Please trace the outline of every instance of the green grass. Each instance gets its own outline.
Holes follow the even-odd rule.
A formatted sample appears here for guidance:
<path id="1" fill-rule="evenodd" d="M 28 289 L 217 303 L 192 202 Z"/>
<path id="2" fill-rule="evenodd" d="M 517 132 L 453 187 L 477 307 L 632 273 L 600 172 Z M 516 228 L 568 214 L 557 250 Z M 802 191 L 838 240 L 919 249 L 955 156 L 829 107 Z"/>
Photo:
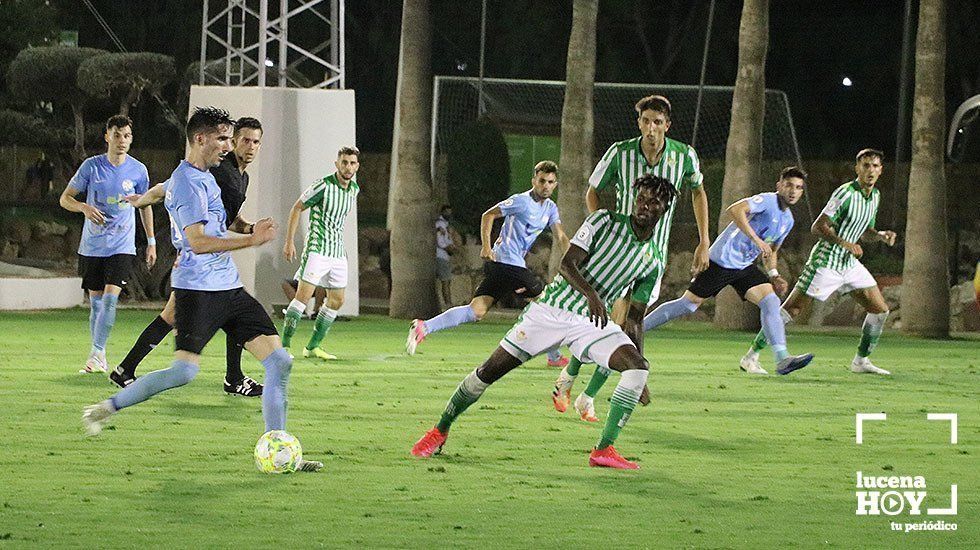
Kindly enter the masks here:
<path id="1" fill-rule="evenodd" d="M 587 453 L 602 428 L 553 411 L 548 397 L 556 372 L 539 357 L 496 384 L 457 422 L 443 456 L 417 461 L 407 454 L 412 443 L 433 424 L 459 380 L 490 353 L 509 325 L 504 321 L 485 322 L 432 336 L 411 359 L 401 354 L 406 323 L 373 316 L 335 324 L 326 344 L 343 360 L 326 364 L 297 359 L 291 379 L 289 429 L 301 438 L 307 456 L 325 461 L 326 471 L 315 475 L 264 476 L 254 469 L 250 451 L 262 427 L 259 400 L 225 396 L 221 389 L 224 347 L 221 336 L 206 350 L 201 373 L 193 383 L 120 413 L 98 439 L 83 438 L 79 418 L 83 406 L 108 397 L 113 392 L 103 377 L 76 374 L 87 350 L 87 313 L 76 311 L 0 315 L 0 396 L 4 450 L 0 455 L 0 548 L 13 547 L 385 547 L 694 547 L 775 548 L 798 547 L 978 547 L 978 434 L 978 340 L 922 341 L 886 331 L 874 359 L 896 374 L 890 378 L 853 375 L 845 369 L 856 347 L 857 333 L 791 333 L 790 350 L 816 352 L 814 364 L 788 377 L 751 377 L 738 371 L 736 362 L 752 335 L 717 331 L 708 325 L 677 323 L 646 338 L 653 404 L 635 411 L 617 446 L 643 465 L 637 473 L 587 468 Z M 880 475 L 923 475 L 927 481 L 926 507 L 946 507 L 951 483 L 959 484 L 958 517 L 855 516 L 855 471 Z M 110 362 L 117 362 L 155 313 L 121 310 L 110 343 Z M 958 532 L 892 533 L 888 521 L 911 522 L 929 519 L 958 523 Z M 887 412 L 888 422 L 867 424 L 863 446 L 854 444 L 855 412 Z M 959 445 L 949 445 L 947 423 L 926 422 L 926 412 L 959 413 Z M 141 372 L 169 365 L 170 338 L 142 365 Z M 600 417 L 606 414 L 615 375 L 596 403 Z M 261 377 L 261 366 L 248 357 L 245 372 Z M 313 327 L 305 321 L 298 336 L 297 350 Z M 577 389 L 583 388 L 591 369 L 584 367 Z"/>

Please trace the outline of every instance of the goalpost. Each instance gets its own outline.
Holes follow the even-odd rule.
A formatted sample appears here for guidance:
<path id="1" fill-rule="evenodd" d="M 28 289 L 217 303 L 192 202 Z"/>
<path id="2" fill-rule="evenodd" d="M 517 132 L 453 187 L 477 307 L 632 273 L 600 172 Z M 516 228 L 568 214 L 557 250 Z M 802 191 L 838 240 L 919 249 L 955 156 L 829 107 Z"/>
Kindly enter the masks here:
<path id="1" fill-rule="evenodd" d="M 430 162 L 434 178 L 441 166 L 437 160 L 460 127 L 477 119 L 481 110 L 479 103 L 482 94 L 482 114 L 498 125 L 508 142 L 512 166 L 516 166 L 515 155 L 537 156 L 543 150 L 553 155 L 558 151 L 565 83 L 560 81 L 520 80 L 493 78 L 438 76 L 434 79 Z M 639 98 L 655 93 L 669 97 L 673 107 L 670 137 L 689 144 L 693 137 L 699 86 L 625 83 L 596 83 L 594 93 L 594 139 L 596 159 L 614 142 L 635 137 L 638 133 L 633 106 Z M 695 148 L 702 159 L 724 159 L 728 137 L 734 86 L 703 86 Z M 799 149 L 787 96 L 783 91 L 770 89 L 766 91 L 762 159 L 802 165 Z"/>

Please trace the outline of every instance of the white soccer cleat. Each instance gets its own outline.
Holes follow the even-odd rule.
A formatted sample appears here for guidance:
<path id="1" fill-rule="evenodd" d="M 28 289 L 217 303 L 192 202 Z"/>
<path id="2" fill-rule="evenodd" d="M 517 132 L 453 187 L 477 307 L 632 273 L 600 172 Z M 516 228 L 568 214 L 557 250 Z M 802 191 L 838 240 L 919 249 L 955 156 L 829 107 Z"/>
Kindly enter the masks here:
<path id="1" fill-rule="evenodd" d="M 576 398 L 574 403 L 574 407 L 582 420 L 588 422 L 598 422 L 599 420 L 595 413 L 594 403 L 594 399 L 583 393 Z"/>
<path id="2" fill-rule="evenodd" d="M 296 467 L 296 472 L 316 472 L 323 468 L 324 464 L 318 461 L 305 460 L 301 460 Z"/>
<path id="3" fill-rule="evenodd" d="M 752 374 L 769 374 L 761 366 L 758 359 L 758 354 L 748 353 L 740 359 L 740 368 L 747 373 Z"/>
<path id="4" fill-rule="evenodd" d="M 86 362 L 84 368 L 79 370 L 79 373 L 104 373 L 108 372 L 107 362 L 104 353 L 98 354 L 100 353 L 92 352 Z"/>
<path id="5" fill-rule="evenodd" d="M 102 431 L 103 425 L 108 418 L 116 412 L 108 400 L 83 408 L 82 421 L 87 435 L 92 436 L 98 435 Z"/>
<path id="6" fill-rule="evenodd" d="M 406 351 L 409 356 L 414 355 L 418 346 L 425 338 L 424 321 L 420 319 L 414 319 L 410 327 L 406 341 Z"/>
<path id="7" fill-rule="evenodd" d="M 854 373 L 868 373 L 882 375 L 892 375 L 889 371 L 880 368 L 873 365 L 867 357 L 862 358 L 860 357 L 855 357 L 851 365 L 850 370 Z"/>

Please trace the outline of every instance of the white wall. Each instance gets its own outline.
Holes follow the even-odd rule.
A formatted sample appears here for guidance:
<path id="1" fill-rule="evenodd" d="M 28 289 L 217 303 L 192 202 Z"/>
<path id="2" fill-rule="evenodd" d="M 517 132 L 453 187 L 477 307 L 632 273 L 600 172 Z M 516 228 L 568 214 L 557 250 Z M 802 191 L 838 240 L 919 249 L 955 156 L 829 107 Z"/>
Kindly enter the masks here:
<path id="1" fill-rule="evenodd" d="M 259 119 L 263 126 L 262 146 L 255 162 L 248 167 L 250 183 L 241 216 L 250 222 L 271 215 L 280 225 L 280 230 L 275 240 L 257 249 L 253 248 L 237 251 L 233 255 L 245 287 L 267 308 L 274 303 L 286 303 L 280 284 L 282 278 L 292 278 L 299 264 L 298 259 L 287 264 L 282 255 L 286 225 L 290 209 L 303 190 L 317 180 L 334 172 L 337 152 L 342 146 L 355 144 L 354 90 L 332 90 L 199 86 L 192 86 L 189 107 L 213 105 L 227 109 L 234 118 L 249 116 Z M 352 209 L 345 224 L 345 244 L 349 265 L 349 281 L 341 315 L 357 315 L 359 310 L 359 289 L 356 209 Z M 297 252 L 301 252 L 308 223 L 308 210 L 301 219 L 296 239 Z"/>
<path id="2" fill-rule="evenodd" d="M 3 277 L 0 281 L 0 310 L 27 310 L 68 308 L 83 305 L 84 294 L 81 288 L 81 279 L 76 277 L 58 278 L 25 278 Z"/>

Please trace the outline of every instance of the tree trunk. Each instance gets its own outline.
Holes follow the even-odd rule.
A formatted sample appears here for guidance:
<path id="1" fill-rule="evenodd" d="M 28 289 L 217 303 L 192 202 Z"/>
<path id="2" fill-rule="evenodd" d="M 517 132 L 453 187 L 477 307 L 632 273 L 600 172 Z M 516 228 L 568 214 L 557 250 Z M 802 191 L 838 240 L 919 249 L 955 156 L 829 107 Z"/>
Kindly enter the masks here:
<path id="1" fill-rule="evenodd" d="M 397 99 L 396 144 L 392 188 L 394 194 L 393 209 L 390 213 L 391 227 L 391 258 L 392 286 L 389 315 L 396 318 L 427 318 L 437 311 L 438 303 L 435 290 L 435 252 L 434 217 L 429 159 L 432 92 L 431 55 L 431 13 L 429 0 L 404 0 L 403 5 Z"/>
<path id="2" fill-rule="evenodd" d="M 718 227 L 719 233 L 731 221 L 724 211 L 730 204 L 755 192 L 760 180 L 765 94 L 765 66 L 768 44 L 769 0 L 744 0 L 739 32 L 738 71 L 733 98 L 730 130 L 726 147 L 725 173 L 723 182 L 721 208 Z M 729 287 L 720 293 L 716 301 L 715 325 L 724 329 L 757 330 L 759 326 L 758 309 L 750 303 L 742 302 L 735 291 Z"/>
<path id="3" fill-rule="evenodd" d="M 566 82 L 561 125 L 561 149 L 559 167 L 558 205 L 564 227 L 571 237 L 585 219 L 584 198 L 588 176 L 592 170 L 594 161 L 593 130 L 593 94 L 596 60 L 596 30 L 598 10 L 598 3 L 591 0 L 575 0 L 573 4 L 573 17 L 567 56 Z M 559 267 L 562 253 L 555 240 L 550 261 L 549 272 L 553 277 Z"/>
<path id="4" fill-rule="evenodd" d="M 912 125 L 912 153 L 908 192 L 908 205 L 905 235 L 906 241 L 901 306 L 903 330 L 908 333 L 936 338 L 949 336 L 949 275 L 947 262 L 946 187 L 944 172 L 946 32 L 945 28 L 946 10 L 944 0 L 921 0 L 915 59 L 915 80 Z"/>
<path id="5" fill-rule="evenodd" d="M 121 101 L 118 114 L 125 116 L 129 116 L 130 107 L 138 103 L 143 87 L 134 87 L 130 88 Z"/>
<path id="6" fill-rule="evenodd" d="M 84 144 L 85 140 L 85 124 L 83 114 L 83 108 L 81 104 L 73 102 L 71 105 L 74 121 L 74 142 L 73 155 L 76 168 L 86 157 L 86 153 Z"/>

